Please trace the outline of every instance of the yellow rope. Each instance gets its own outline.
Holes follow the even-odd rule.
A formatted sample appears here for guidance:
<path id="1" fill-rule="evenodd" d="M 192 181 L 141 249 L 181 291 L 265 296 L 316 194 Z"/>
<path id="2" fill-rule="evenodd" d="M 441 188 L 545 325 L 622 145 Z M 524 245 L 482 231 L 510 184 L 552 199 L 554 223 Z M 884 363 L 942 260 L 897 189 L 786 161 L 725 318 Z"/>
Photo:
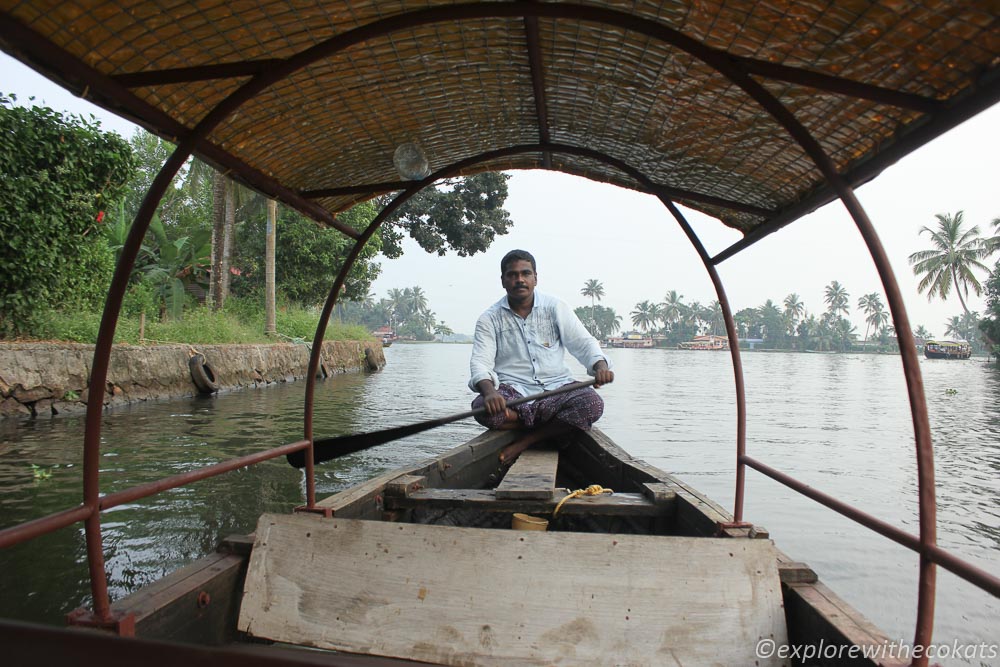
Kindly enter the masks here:
<path id="1" fill-rule="evenodd" d="M 612 489 L 603 487 L 594 483 L 585 489 L 579 489 L 572 492 L 563 498 L 557 505 L 552 514 L 554 519 L 564 503 L 570 499 L 586 495 L 591 496 L 603 494 L 605 493 L 610 494 L 614 493 Z"/>

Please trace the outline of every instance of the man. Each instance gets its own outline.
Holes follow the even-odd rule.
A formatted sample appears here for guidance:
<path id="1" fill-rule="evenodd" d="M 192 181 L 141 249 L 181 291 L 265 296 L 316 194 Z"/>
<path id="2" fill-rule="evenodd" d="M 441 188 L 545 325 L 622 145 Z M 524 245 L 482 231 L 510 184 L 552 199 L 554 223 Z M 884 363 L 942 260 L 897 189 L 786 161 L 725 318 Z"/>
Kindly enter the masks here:
<path id="1" fill-rule="evenodd" d="M 595 378 L 594 388 L 613 382 L 614 374 L 598 343 L 564 301 L 536 292 L 537 276 L 534 256 L 523 250 L 512 250 L 501 261 L 501 282 L 507 295 L 482 314 L 476 324 L 469 387 L 480 394 L 473 402 L 473 408 L 486 407 L 486 416 L 477 416 L 477 421 L 491 429 L 530 428 L 556 421 L 586 430 L 603 414 L 603 401 L 592 388 L 588 387 L 509 408 L 506 402 L 516 398 L 554 389 L 574 381 L 564 361 L 564 351 L 569 351 Z"/>

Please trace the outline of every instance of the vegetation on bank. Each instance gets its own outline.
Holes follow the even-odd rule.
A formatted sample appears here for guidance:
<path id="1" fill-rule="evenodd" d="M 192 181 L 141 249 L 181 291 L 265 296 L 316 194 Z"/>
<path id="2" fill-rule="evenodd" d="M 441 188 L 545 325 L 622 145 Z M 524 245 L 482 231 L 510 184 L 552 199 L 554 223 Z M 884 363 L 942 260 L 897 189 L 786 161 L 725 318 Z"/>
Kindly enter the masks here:
<path id="1" fill-rule="evenodd" d="M 243 187 L 195 158 L 187 163 L 164 193 L 132 267 L 116 336 L 122 342 L 163 340 L 173 342 L 259 342 L 281 337 L 311 340 L 331 285 L 353 247 L 353 241 Z M 134 219 L 147 190 L 174 146 L 140 129 L 129 141 L 100 130 L 97 122 L 39 107 L 15 106 L 13 97 L 0 96 L 0 232 L 0 339 L 95 342 L 105 295 Z M 344 284 L 334 322 L 343 322 L 350 310 L 366 316 L 376 305 L 368 289 L 381 270 L 377 257 L 400 257 L 405 234 L 427 252 L 471 255 L 487 249 L 497 235 L 506 234 L 511 222 L 503 205 L 507 195 L 506 174 L 488 173 L 444 182 L 420 192 L 388 218 L 361 251 Z M 390 295 L 393 312 L 373 315 L 378 325 L 406 323 L 415 338 L 446 329 L 426 306 L 412 309 Z M 385 201 L 363 202 L 338 216 L 340 222 L 359 231 L 369 226 Z M 326 338 L 370 336 L 371 327 L 331 324 Z M 267 251 L 267 240 L 276 242 L 273 255 Z"/>
<path id="2" fill-rule="evenodd" d="M 912 254 L 909 259 L 915 275 L 922 277 L 917 289 L 930 299 L 957 296 L 963 311 L 943 323 L 943 338 L 967 340 L 975 351 L 1000 356 L 1000 260 L 991 271 L 985 262 L 1000 250 L 1000 218 L 992 219 L 993 235 L 984 236 L 978 226 L 965 227 L 963 211 L 953 214 L 937 214 L 935 227 L 924 226 L 918 232 L 930 237 L 930 248 Z M 864 315 L 865 328 L 863 336 L 850 320 L 851 296 L 843 284 L 834 280 L 824 290 L 825 311 L 810 314 L 798 293 L 788 294 L 780 305 L 769 299 L 762 306 L 739 309 L 733 316 L 740 338 L 761 341 L 761 348 L 809 351 L 855 351 L 897 352 L 898 342 L 887 305 L 878 292 L 862 295 L 857 301 L 857 307 Z M 706 306 L 696 302 L 686 304 L 677 290 L 669 290 L 662 301 L 643 300 L 629 314 L 634 330 L 660 338 L 664 346 L 672 347 L 701 335 L 726 335 L 721 306 L 717 300 Z M 594 336 L 604 340 L 622 330 L 623 318 L 611 309 L 596 304 L 605 295 L 603 285 L 596 279 L 588 279 L 580 294 L 591 299 L 591 305 L 578 307 L 576 313 Z M 987 312 L 982 318 L 977 311 L 970 311 L 966 303 L 970 290 L 978 295 L 987 293 Z M 934 333 L 919 324 L 912 332 L 919 341 L 934 338 Z M 989 275 L 983 282 L 978 278 L 981 272 Z"/>
<path id="3" fill-rule="evenodd" d="M 264 313 L 256 300 L 233 298 L 227 304 L 226 308 L 220 311 L 203 308 L 190 310 L 181 318 L 162 320 L 147 318 L 126 305 L 119 319 L 115 334 L 115 344 L 256 344 L 282 342 L 312 342 L 319 320 L 319 311 L 292 304 L 279 305 L 276 315 L 277 336 L 264 335 Z M 48 310 L 36 317 L 34 330 L 30 336 L 21 336 L 19 340 L 63 341 L 91 344 L 96 341 L 102 315 L 100 311 Z M 328 325 L 324 340 L 373 340 L 370 330 L 358 324 L 347 324 L 334 321 Z"/>

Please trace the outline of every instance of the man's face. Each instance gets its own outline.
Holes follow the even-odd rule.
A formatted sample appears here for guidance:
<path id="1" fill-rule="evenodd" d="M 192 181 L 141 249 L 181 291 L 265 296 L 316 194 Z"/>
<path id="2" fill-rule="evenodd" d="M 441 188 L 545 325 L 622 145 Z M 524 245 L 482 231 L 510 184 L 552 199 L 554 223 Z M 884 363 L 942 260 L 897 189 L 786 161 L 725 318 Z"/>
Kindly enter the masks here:
<path id="1" fill-rule="evenodd" d="M 502 284 L 508 295 L 508 301 L 512 303 L 522 303 L 532 298 L 533 292 L 537 284 L 537 276 L 530 262 L 525 260 L 517 260 L 507 264 L 502 275 Z"/>

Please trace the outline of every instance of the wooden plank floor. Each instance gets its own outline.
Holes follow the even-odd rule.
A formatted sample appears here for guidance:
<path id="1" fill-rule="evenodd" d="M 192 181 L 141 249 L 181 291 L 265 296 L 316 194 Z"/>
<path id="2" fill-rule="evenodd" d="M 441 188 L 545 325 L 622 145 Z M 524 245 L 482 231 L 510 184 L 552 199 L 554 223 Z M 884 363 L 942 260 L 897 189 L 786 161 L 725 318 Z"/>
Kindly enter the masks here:
<path id="1" fill-rule="evenodd" d="M 783 662 L 756 658 L 754 649 L 760 638 L 772 638 L 779 646 L 787 642 L 774 547 L 770 541 L 496 530 L 333 519 L 309 515 L 263 515 L 258 525 L 238 628 L 254 636 L 296 644 L 452 665 L 564 664 L 581 665 L 775 665 Z"/>

